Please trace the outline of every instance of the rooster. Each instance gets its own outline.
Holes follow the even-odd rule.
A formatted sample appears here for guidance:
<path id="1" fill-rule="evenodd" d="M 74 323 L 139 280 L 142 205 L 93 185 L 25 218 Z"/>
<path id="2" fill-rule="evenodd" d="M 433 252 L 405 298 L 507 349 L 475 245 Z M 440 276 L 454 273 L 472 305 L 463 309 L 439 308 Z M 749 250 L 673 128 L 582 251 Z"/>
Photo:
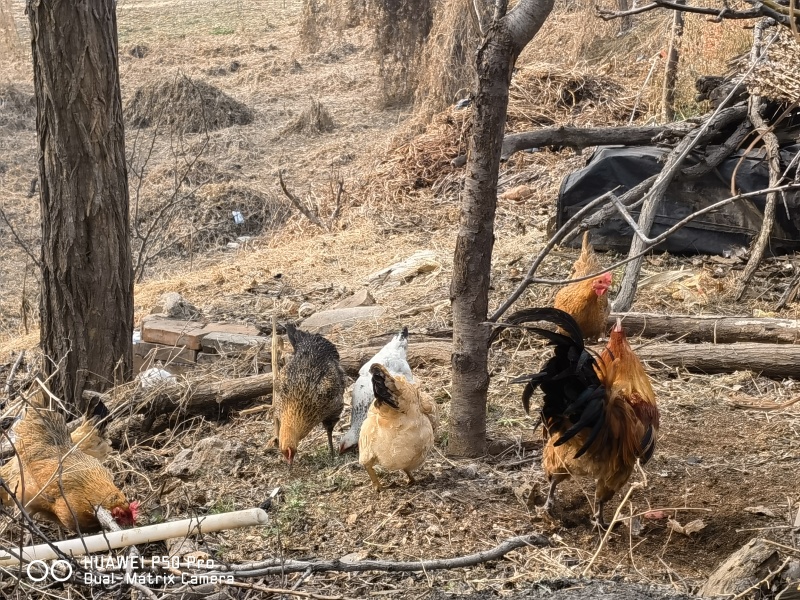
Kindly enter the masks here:
<path id="1" fill-rule="evenodd" d="M 120 526 L 134 525 L 139 511 L 139 502 L 129 501 L 113 482 L 113 475 L 100 463 L 111 451 L 98 422 L 106 417 L 107 411 L 102 403 L 96 405 L 94 416 L 86 418 L 70 437 L 63 414 L 43 408 L 42 395 L 32 401 L 23 418 L 14 428 L 16 456 L 0 468 L 0 477 L 26 510 L 33 515 L 38 514 L 70 531 L 85 532 L 100 529 L 100 524 L 96 517 L 96 507 L 102 507 L 109 511 Z M 0 503 L 6 506 L 14 505 L 14 500 L 5 488 L 0 493 Z"/>
<path id="2" fill-rule="evenodd" d="M 516 378 L 512 383 L 526 383 L 522 397 L 524 409 L 529 413 L 531 396 L 537 387 L 541 388 L 544 398 L 541 413 L 546 439 L 542 462 L 551 487 L 544 508 L 552 509 L 558 483 L 572 476 L 588 476 L 596 481 L 595 521 L 600 527 L 605 528 L 603 507 L 628 480 L 638 459 L 644 465 L 653 455 L 659 423 L 659 413 L 651 383 L 640 362 L 630 347 L 619 321 L 611 333 L 608 345 L 597 361 L 584 347 L 582 333 L 575 319 L 563 311 L 552 308 L 527 309 L 513 315 L 513 323 L 548 321 L 558 326 L 564 334 L 534 327 L 529 329 L 550 340 L 555 346 L 555 353 L 545 364 L 541 372 Z"/>
<path id="3" fill-rule="evenodd" d="M 592 279 L 576 282 L 561 288 L 555 296 L 554 307 L 570 314 L 577 323 L 585 338 L 590 339 L 597 338 L 605 333 L 610 310 L 607 293 L 612 283 L 612 273 L 605 273 Z M 581 253 L 574 265 L 572 279 L 577 279 L 601 270 L 602 268 L 589 241 L 589 232 L 586 231 L 583 238 Z"/>
<path id="4" fill-rule="evenodd" d="M 373 466 L 377 464 L 388 470 L 403 470 L 411 485 L 415 482 L 412 471 L 421 465 L 434 444 L 434 434 L 438 424 L 436 404 L 426 395 L 421 392 L 418 385 L 408 381 L 405 377 L 392 375 L 386 367 L 379 363 L 374 363 L 370 368 L 375 399 L 361 428 L 358 444 L 359 450 L 359 461 L 365 468 L 376 491 L 380 491 L 381 485 Z"/>
<path id="5" fill-rule="evenodd" d="M 293 464 L 299 443 L 320 422 L 326 429 L 330 454 L 334 456 L 332 433 L 343 409 L 343 395 L 346 384 L 346 375 L 341 366 L 338 352 L 334 344 L 319 334 L 313 334 L 297 329 L 293 324 L 287 324 L 286 329 L 289 340 L 294 350 L 294 355 L 277 378 L 276 393 L 273 403 L 275 431 L 274 439 L 289 465 Z"/>
<path id="6" fill-rule="evenodd" d="M 373 364 L 381 364 L 394 376 L 401 376 L 411 383 L 415 381 L 407 360 L 408 334 L 408 329 L 405 327 L 391 340 L 369 361 L 360 368 L 358 378 L 353 386 L 351 406 L 351 421 L 349 429 L 342 437 L 340 441 L 339 453 L 343 454 L 352 450 L 357 450 L 360 430 L 375 396 L 373 392 L 373 376 L 370 369 Z"/>

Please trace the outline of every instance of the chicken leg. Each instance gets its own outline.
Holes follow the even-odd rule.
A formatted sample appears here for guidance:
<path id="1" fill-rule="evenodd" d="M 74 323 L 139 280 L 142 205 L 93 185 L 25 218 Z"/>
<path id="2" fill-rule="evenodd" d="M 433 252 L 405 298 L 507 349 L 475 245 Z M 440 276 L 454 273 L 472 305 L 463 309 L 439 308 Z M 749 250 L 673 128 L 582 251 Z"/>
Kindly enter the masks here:
<path id="1" fill-rule="evenodd" d="M 415 478 L 414 478 L 409 470 L 403 470 L 406 475 L 408 479 L 408 485 L 414 485 L 416 482 Z"/>
<path id="2" fill-rule="evenodd" d="M 376 492 L 380 492 L 382 488 L 381 487 L 380 481 L 373 467 L 369 465 L 364 465 L 367 472 L 372 482 L 374 488 Z"/>
<path id="3" fill-rule="evenodd" d="M 329 449 L 330 454 L 333 459 L 336 455 L 334 449 L 332 438 L 333 433 L 333 429 L 335 425 L 335 422 L 325 422 L 324 424 L 327 434 L 328 443 Z"/>
<path id="4" fill-rule="evenodd" d="M 566 473 L 554 473 L 549 476 L 550 482 L 550 486 L 547 498 L 543 508 L 549 513 L 551 513 L 555 500 L 556 489 L 559 483 L 569 478 L 571 476 Z"/>

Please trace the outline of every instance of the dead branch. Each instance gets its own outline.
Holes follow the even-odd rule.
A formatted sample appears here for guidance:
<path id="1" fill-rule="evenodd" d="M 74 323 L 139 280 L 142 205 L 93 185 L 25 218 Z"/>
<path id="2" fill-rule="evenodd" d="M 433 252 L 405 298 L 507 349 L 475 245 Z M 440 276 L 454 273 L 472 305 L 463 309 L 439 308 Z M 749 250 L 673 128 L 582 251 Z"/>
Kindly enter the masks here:
<path id="1" fill-rule="evenodd" d="M 749 98 L 749 112 L 750 120 L 763 140 L 768 161 L 770 187 L 775 187 L 781 183 L 780 149 L 777 137 L 765 120 L 762 113 L 766 105 L 760 96 L 754 95 Z M 737 301 L 743 296 L 749 282 L 759 266 L 762 259 L 774 225 L 778 191 L 767 194 L 760 232 L 753 243 L 749 259 L 739 283 L 738 289 L 735 297 Z M 763 54 L 761 47 L 761 40 L 768 21 L 763 19 L 754 30 L 754 40 L 751 58 L 755 59 L 759 54 Z M 731 185 L 736 185 L 733 179 Z"/>
<path id="2" fill-rule="evenodd" d="M 704 120 L 702 126 L 685 137 L 668 156 L 665 166 L 644 198 L 638 221 L 638 226 L 642 234 L 647 235 L 654 221 L 657 209 L 667 189 L 686 158 L 696 145 L 705 143 L 714 137 L 719 130 L 734 122 L 742 121 L 744 108 L 724 108 L 738 89 L 738 83 L 711 116 Z M 641 237 L 632 239 L 628 262 L 620 289 L 614 303 L 615 310 L 624 311 L 629 310 L 636 292 L 643 254 L 646 244 Z M 754 69 L 755 63 L 750 69 Z"/>
<path id="3" fill-rule="evenodd" d="M 297 209 L 311 222 L 322 230 L 327 231 L 328 229 L 322 222 L 318 215 L 313 212 L 296 196 L 288 189 L 283 178 L 283 171 L 280 169 L 278 173 L 280 186 L 284 194 Z"/>
<path id="4" fill-rule="evenodd" d="M 788 303 L 794 302 L 800 292 L 800 272 L 799 270 L 779 300 L 778 304 L 776 305 L 776 309 L 780 310 L 786 307 Z"/>
<path id="5" fill-rule="evenodd" d="M 623 325 L 628 335 L 652 338 L 663 336 L 669 340 L 679 340 L 692 343 L 699 342 L 725 343 L 748 342 L 779 344 L 800 344 L 800 320 L 765 318 L 737 317 L 712 315 L 668 315 L 634 312 L 612 313 L 609 317 L 607 324 L 610 330 L 618 317 L 623 318 Z"/>
<path id="6" fill-rule="evenodd" d="M 751 343 L 719 344 L 706 343 L 691 344 L 661 343 L 648 345 L 637 349 L 637 354 L 641 360 L 665 365 L 669 367 L 680 367 L 703 373 L 719 373 L 739 371 L 751 371 L 769 377 L 783 378 L 800 376 L 800 345 L 784 345 Z"/>
<path id="7" fill-rule="evenodd" d="M 330 217 L 328 224 L 328 230 L 331 230 L 339 216 L 341 209 L 341 201 L 344 190 L 344 181 L 340 174 L 337 173 L 335 178 L 337 185 L 335 193 L 333 187 L 333 177 L 330 182 L 331 194 L 335 199 L 335 207 Z"/>
<path id="8" fill-rule="evenodd" d="M 526 547 L 546 547 L 550 545 L 550 539 L 540 534 L 532 534 L 508 539 L 489 550 L 455 558 L 412 561 L 390 561 L 378 560 L 344 561 L 340 559 L 311 561 L 274 559 L 242 565 L 233 566 L 226 570 L 207 573 L 223 575 L 230 574 L 237 578 L 248 578 L 272 576 L 287 573 L 294 573 L 310 571 L 314 573 L 325 572 L 361 572 L 370 571 L 393 572 L 410 572 L 455 569 L 469 567 L 491 561 L 499 560 L 511 551 Z"/>
<path id="9" fill-rule="evenodd" d="M 686 5 L 668 0 L 654 0 L 653 2 L 625 11 L 614 11 L 595 6 L 597 16 L 606 21 L 642 13 L 661 8 L 711 16 L 713 21 L 720 21 L 724 19 L 737 20 L 743 20 L 756 19 L 762 17 L 769 17 L 784 25 L 789 26 L 789 9 L 768 0 L 757 6 L 747 10 L 738 10 L 732 9 L 726 4 L 720 8 Z"/>
<path id="10" fill-rule="evenodd" d="M 9 400 L 13 400 L 12 392 L 13 382 L 16 372 L 20 366 L 25 355 L 25 350 L 21 350 L 19 354 L 11 369 L 7 378 L 4 390 L 6 395 Z"/>
<path id="11" fill-rule="evenodd" d="M 552 239 L 536 258 L 528 274 L 504 303 L 489 317 L 488 322 L 494 322 L 519 298 L 526 287 L 532 284 L 559 285 L 565 285 L 594 278 L 604 273 L 609 272 L 638 259 L 650 252 L 653 248 L 690 222 L 703 214 L 716 210 L 728 204 L 745 198 L 762 195 L 766 193 L 796 189 L 800 189 L 800 184 L 793 183 L 782 186 L 741 194 L 722 200 L 697 211 L 689 215 L 655 238 L 646 238 L 640 229 L 637 234 L 644 237 L 649 241 L 640 253 L 630 256 L 594 273 L 576 279 L 549 279 L 532 277 L 534 273 L 545 257 L 556 243 Z M 573 226 L 585 213 L 587 208 L 600 201 L 606 199 L 607 194 L 595 200 L 580 211 L 553 237 L 562 236 L 564 231 Z M 619 201 L 614 205 L 619 209 Z"/>
<path id="12" fill-rule="evenodd" d="M 672 126 L 595 128 L 568 127 L 564 126 L 546 128 L 508 135 L 504 138 L 501 153 L 501 160 L 505 161 L 516 152 L 531 148 L 550 146 L 564 146 L 573 148 L 577 151 L 588 147 L 606 145 L 622 145 L 633 146 L 652 145 L 656 137 L 683 137 L 690 131 L 684 126 Z"/>

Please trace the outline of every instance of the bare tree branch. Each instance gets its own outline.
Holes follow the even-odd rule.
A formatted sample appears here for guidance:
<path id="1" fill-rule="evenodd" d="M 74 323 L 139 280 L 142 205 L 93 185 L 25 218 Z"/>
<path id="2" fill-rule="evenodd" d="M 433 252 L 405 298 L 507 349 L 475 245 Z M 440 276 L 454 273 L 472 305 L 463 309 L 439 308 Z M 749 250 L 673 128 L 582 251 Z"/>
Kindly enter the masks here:
<path id="1" fill-rule="evenodd" d="M 283 178 L 283 171 L 280 169 L 278 173 L 280 186 L 284 194 L 299 211 L 316 226 L 323 230 L 329 230 L 322 222 L 317 214 L 315 214 L 296 196 L 287 188 Z"/>

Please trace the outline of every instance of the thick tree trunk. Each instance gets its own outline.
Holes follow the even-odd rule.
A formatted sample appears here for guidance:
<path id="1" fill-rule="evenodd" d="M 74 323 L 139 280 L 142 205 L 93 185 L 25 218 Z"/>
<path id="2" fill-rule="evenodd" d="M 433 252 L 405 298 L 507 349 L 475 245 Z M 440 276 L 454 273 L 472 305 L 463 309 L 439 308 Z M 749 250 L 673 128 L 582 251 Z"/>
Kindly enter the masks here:
<path id="1" fill-rule="evenodd" d="M 132 361 L 133 290 L 129 231 L 128 190 L 118 69 L 116 16 L 114 0 L 76 0 L 68 3 L 51 0 L 29 0 L 27 7 L 31 28 L 39 146 L 39 171 L 42 230 L 41 342 L 44 353 L 54 362 L 44 362 L 47 375 L 55 374 L 50 387 L 68 403 L 80 406 L 83 389 L 101 390 L 130 377 Z"/>
<path id="2" fill-rule="evenodd" d="M 509 14 L 505 14 L 506 3 L 498 0 L 492 25 L 477 55 L 477 86 L 475 94 L 475 108 L 459 228 L 454 256 L 454 271 L 451 287 L 454 334 L 452 361 L 453 381 L 453 400 L 451 404 L 448 453 L 460 456 L 480 456 L 486 453 L 486 403 L 489 380 L 487 363 L 489 327 L 483 324 L 487 318 L 492 253 L 494 238 L 493 226 L 497 200 L 496 192 L 511 76 L 516 58 L 542 25 L 552 9 L 553 0 L 520 0 Z"/>

